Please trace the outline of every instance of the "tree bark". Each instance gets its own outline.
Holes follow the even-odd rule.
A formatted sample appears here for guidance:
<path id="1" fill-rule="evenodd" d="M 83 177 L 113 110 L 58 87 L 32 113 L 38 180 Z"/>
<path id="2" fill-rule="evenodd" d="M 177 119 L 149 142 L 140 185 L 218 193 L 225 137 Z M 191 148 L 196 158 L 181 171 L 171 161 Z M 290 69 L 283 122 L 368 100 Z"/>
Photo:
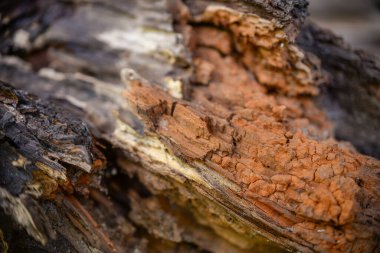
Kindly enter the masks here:
<path id="1" fill-rule="evenodd" d="M 307 21 L 307 1 L 181 1 L 177 0 L 141 1 L 40 1 L 5 1 L 1 5 L 0 115 L 0 250 L 14 252 L 279 252 L 287 251 L 316 252 L 375 252 L 379 250 L 380 224 L 380 165 L 379 159 L 380 96 L 380 65 L 378 60 L 362 52 L 353 50 L 339 38 Z"/>

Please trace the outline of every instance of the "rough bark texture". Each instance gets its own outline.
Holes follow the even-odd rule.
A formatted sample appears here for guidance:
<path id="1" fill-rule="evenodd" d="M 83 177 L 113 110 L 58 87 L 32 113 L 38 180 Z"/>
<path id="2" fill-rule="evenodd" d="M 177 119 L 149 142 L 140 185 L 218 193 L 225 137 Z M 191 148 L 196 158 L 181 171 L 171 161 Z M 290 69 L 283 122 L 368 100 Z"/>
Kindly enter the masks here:
<path id="1" fill-rule="evenodd" d="M 380 68 L 377 60 L 363 53 L 351 49 L 331 33 L 305 22 L 307 1 L 147 1 L 92 1 L 4 1 L 1 5 L 0 80 L 11 84 L 0 83 L 0 250 L 14 252 L 279 252 L 286 250 L 308 252 L 375 252 L 379 250 L 380 224 L 380 162 L 357 151 L 379 158 L 380 96 Z"/>
<path id="2" fill-rule="evenodd" d="M 305 50 L 314 54 L 321 60 L 322 66 L 327 76 L 328 80 L 327 85 L 321 89 L 321 93 L 318 98 L 320 106 L 324 108 L 326 113 L 335 124 L 336 129 L 335 134 L 336 138 L 350 141 L 357 149 L 365 154 L 380 158 L 380 150 L 378 130 L 380 126 L 380 106 L 379 99 L 380 65 L 379 60 L 370 54 L 359 50 L 354 50 L 341 39 L 329 31 L 317 27 L 307 23 L 303 28 L 298 39 L 298 43 Z"/>

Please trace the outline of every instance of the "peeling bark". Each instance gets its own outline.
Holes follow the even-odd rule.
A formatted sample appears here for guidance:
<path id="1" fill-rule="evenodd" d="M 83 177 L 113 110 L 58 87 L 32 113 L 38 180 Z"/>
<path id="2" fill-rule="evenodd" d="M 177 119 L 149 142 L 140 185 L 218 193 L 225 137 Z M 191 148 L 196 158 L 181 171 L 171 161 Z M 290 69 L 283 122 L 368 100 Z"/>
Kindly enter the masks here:
<path id="1" fill-rule="evenodd" d="M 355 149 L 378 158 L 379 65 L 377 60 L 350 48 L 332 34 L 305 22 L 307 1 L 116 1 L 92 1 L 37 1 L 30 3 L 5 1 L 1 6 L 2 14 L 0 79 L 13 85 L 0 82 L 0 248 L 10 251 L 132 252 L 281 252 L 285 250 L 307 252 L 375 252 L 379 249 L 380 217 L 379 185 L 380 163 L 374 158 L 361 154 Z M 37 94 L 38 98 L 22 90 Z"/>

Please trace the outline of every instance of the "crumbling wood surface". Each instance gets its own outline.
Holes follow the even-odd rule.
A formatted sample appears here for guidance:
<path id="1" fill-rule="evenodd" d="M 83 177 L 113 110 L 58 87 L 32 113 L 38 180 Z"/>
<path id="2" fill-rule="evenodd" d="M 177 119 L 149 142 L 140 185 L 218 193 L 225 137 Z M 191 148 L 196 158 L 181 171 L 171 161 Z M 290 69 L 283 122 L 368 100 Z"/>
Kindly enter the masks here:
<path id="1" fill-rule="evenodd" d="M 14 252 L 281 252 L 285 250 L 307 252 L 375 252 L 379 250 L 380 224 L 379 178 L 380 172 L 379 154 L 380 97 L 380 62 L 363 52 L 355 51 L 331 33 L 306 22 L 306 1 L 163 1 L 42 1 L 4 1 L 1 5 L 0 116 L 0 251 Z"/>

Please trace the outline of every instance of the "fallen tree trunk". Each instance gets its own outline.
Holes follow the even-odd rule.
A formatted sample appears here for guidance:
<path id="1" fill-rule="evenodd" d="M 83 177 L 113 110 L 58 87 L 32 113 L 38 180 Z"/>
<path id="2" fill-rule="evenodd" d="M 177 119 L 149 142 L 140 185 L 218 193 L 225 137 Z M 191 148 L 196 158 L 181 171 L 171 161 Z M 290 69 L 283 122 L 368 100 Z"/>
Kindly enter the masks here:
<path id="1" fill-rule="evenodd" d="M 0 67 L 0 79 L 39 96 L 41 101 L 2 82 L 0 87 L 1 181 L 0 190 L 1 222 L 0 245 L 11 252 L 28 251 L 117 252 L 196 252 L 204 250 L 212 252 L 279 252 L 285 250 L 308 252 L 376 252 L 379 248 L 379 185 L 380 162 L 360 152 L 379 158 L 379 99 L 380 69 L 378 61 L 361 52 L 354 51 L 332 34 L 305 22 L 306 1 L 116 1 L 37 1 L 30 3 L 5 1 L 2 7 L 3 20 Z M 334 137 L 354 143 L 338 141 Z"/>

